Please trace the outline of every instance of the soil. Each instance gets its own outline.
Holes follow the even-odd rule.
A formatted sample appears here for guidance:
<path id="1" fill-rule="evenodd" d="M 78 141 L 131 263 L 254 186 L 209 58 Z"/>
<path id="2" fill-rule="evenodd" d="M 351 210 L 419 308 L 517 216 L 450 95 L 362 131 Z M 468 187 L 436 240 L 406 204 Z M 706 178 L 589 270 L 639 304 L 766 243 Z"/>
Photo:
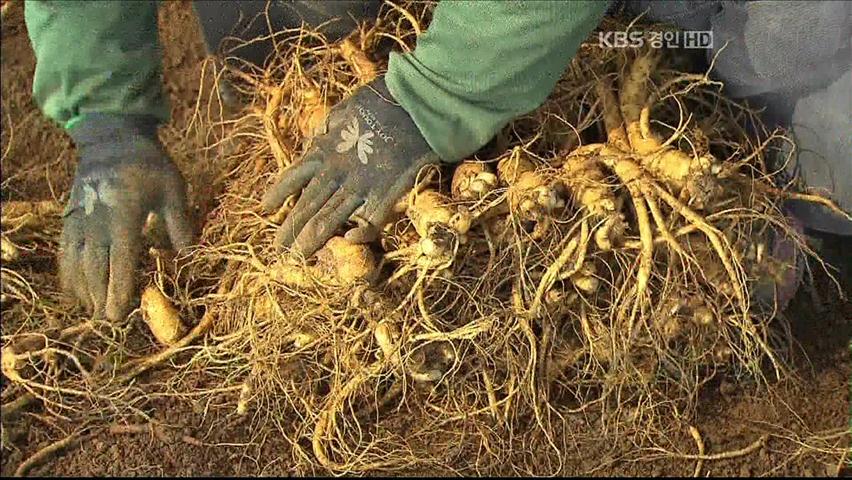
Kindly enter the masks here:
<path id="1" fill-rule="evenodd" d="M 773 383 L 766 389 L 720 375 L 702 391 L 697 420 L 693 422 L 702 435 L 708 454 L 740 449 L 766 433 L 772 434 L 766 444 L 751 454 L 728 460 L 705 461 L 701 475 L 773 475 L 836 476 L 842 461 L 837 449 L 851 444 L 848 434 L 820 440 L 819 433 L 849 427 L 849 382 L 852 377 L 849 343 L 852 332 L 852 304 L 838 295 L 824 274 L 816 273 L 813 284 L 801 289 L 787 314 L 800 347 L 794 361 L 797 378 Z M 294 468 L 295 454 L 283 439 L 269 438 L 262 449 L 245 446 L 255 434 L 239 423 L 206 414 L 209 407 L 189 396 L 154 401 L 148 412 L 156 421 L 175 427 L 156 436 L 149 433 L 102 433 L 84 438 L 80 445 L 29 473 L 52 476 L 157 475 L 194 476 L 323 474 Z M 75 164 L 73 148 L 67 136 L 40 113 L 30 97 L 34 60 L 23 22 L 22 3 L 17 0 L 3 20 L 2 45 L 2 200 L 65 199 Z M 200 89 L 205 56 L 198 26 L 189 2 L 165 2 L 160 13 L 160 32 L 164 53 L 164 86 L 171 101 L 172 121 L 161 130 L 161 138 L 187 178 L 198 217 L 201 221 L 218 191 L 213 180 L 217 172 L 215 159 L 198 149 L 199 139 L 192 138 L 190 126 Z M 603 437 L 598 441 L 586 441 L 567 454 L 562 474 L 627 475 L 692 475 L 696 461 L 658 454 L 656 459 L 637 453 L 630 439 L 614 442 Z M 11 475 L 20 463 L 39 449 L 68 434 L 74 425 L 60 425 L 35 412 L 21 418 L 13 448 L 3 448 L 2 475 Z M 668 439 L 667 449 L 691 455 L 698 452 L 686 424 L 672 418 L 681 433 Z M 479 445 L 459 445 L 458 454 L 449 461 L 461 472 L 469 468 Z M 452 474 L 451 469 L 405 472 L 412 474 Z M 204 379 L 186 378 L 187 387 Z M 852 285 L 845 283 L 844 290 L 852 295 Z M 514 470 L 507 464 L 503 473 L 511 474 Z M 169 372 L 160 370 L 149 381 Z"/>

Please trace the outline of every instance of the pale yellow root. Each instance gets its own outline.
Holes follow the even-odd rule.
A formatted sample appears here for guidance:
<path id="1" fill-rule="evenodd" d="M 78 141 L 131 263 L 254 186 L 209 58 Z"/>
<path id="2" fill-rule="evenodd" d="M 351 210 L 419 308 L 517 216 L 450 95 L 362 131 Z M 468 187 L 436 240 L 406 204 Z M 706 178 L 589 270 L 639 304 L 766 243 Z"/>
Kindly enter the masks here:
<path id="1" fill-rule="evenodd" d="M 393 322 L 386 319 L 383 319 L 378 322 L 373 330 L 373 337 L 382 352 L 382 357 L 388 362 L 390 366 L 403 372 L 416 382 L 432 382 L 440 380 L 444 375 L 443 371 L 432 368 L 423 369 L 404 363 L 400 357 L 399 353 L 401 338 L 399 329 Z M 422 334 L 408 340 L 412 341 L 433 340 L 436 335 Z M 453 334 L 445 334 L 441 333 L 439 340 L 446 340 L 445 336 Z M 418 296 L 418 302 L 422 302 L 422 297 Z M 428 312 L 424 317 L 428 318 Z"/>
<path id="2" fill-rule="evenodd" d="M 700 433 L 696 427 L 691 425 L 688 427 L 691 435 L 695 441 L 697 446 L 698 450 L 699 459 L 697 460 L 695 468 L 693 473 L 693 477 L 699 477 L 702 469 L 704 460 L 703 457 L 705 454 L 705 445 Z"/>
<path id="3" fill-rule="evenodd" d="M 560 273 L 567 263 L 571 260 L 579 245 L 579 237 L 572 237 L 564 246 L 556 260 L 550 265 L 543 275 L 537 287 L 529 312 L 531 318 L 535 318 L 539 315 L 539 311 L 545 294 L 559 277 Z"/>
<path id="4" fill-rule="evenodd" d="M 689 460 L 713 461 L 730 459 L 748 455 L 756 451 L 765 445 L 770 435 L 767 434 L 762 435 L 755 441 L 745 447 L 735 450 L 723 452 L 715 454 L 684 454 L 669 452 L 659 448 L 655 448 L 655 450 L 660 450 L 674 457 Z"/>
<path id="5" fill-rule="evenodd" d="M 12 381 L 18 381 L 21 377 L 18 371 L 24 364 L 24 360 L 16 350 L 9 346 L 5 346 L 0 353 L 0 372 L 7 378 Z"/>
<path id="6" fill-rule="evenodd" d="M 616 212 L 616 200 L 614 192 L 606 180 L 606 175 L 597 160 L 587 155 L 571 155 L 564 161 L 561 178 L 572 197 L 575 204 L 584 207 L 591 213 L 605 219 Z"/>
<path id="7" fill-rule="evenodd" d="M 333 461 L 327 454 L 325 445 L 327 441 L 326 437 L 329 432 L 334 429 L 335 416 L 342 411 L 346 401 L 363 383 L 379 374 L 384 367 L 384 362 L 375 362 L 368 368 L 352 376 L 342 387 L 331 393 L 324 409 L 320 413 L 315 425 L 311 441 L 314 455 L 320 463 L 327 469 L 340 472 L 349 470 L 350 466 Z M 368 467 L 361 468 L 380 468 L 392 465 L 392 462 L 376 462 Z"/>
<path id="8" fill-rule="evenodd" d="M 20 253 L 20 249 L 10 240 L 5 236 L 5 235 L 0 238 L 0 257 L 4 263 L 13 263 L 19 260 L 21 256 Z"/>
<path id="9" fill-rule="evenodd" d="M 267 268 L 258 264 L 258 268 L 266 273 L 270 279 L 296 289 L 304 289 L 319 285 L 325 285 L 346 286 L 364 282 L 370 283 L 378 277 L 378 261 L 368 245 L 352 243 L 340 236 L 331 238 L 315 255 L 317 260 L 315 265 L 302 264 L 285 257 L 279 259 L 271 266 Z"/>
<path id="10" fill-rule="evenodd" d="M 671 207 L 675 211 L 686 219 L 707 237 L 723 264 L 735 291 L 740 291 L 742 286 L 738 276 L 731 256 L 728 252 L 733 252 L 724 234 L 711 224 L 707 222 L 705 218 L 685 205 L 658 184 L 652 182 L 648 182 L 649 186 L 656 190 L 657 195 Z"/>
<path id="11" fill-rule="evenodd" d="M 323 97 L 318 88 L 307 88 L 301 93 L 302 99 L 302 105 L 301 110 L 296 119 L 297 126 L 301 134 L 305 137 L 312 137 L 321 132 L 331 108 L 327 99 Z"/>
<path id="12" fill-rule="evenodd" d="M 0 203 L 0 211 L 2 215 L 0 222 L 3 232 L 0 242 L 0 253 L 3 262 L 8 264 L 20 261 L 22 257 L 21 250 L 16 242 L 25 242 L 34 237 L 38 237 L 42 235 L 50 220 L 58 220 L 62 212 L 62 206 L 54 201 L 38 201 L 34 202 L 22 201 L 9 201 Z"/>
<path id="13" fill-rule="evenodd" d="M 624 217 L 620 212 L 621 206 L 613 191 L 605 182 L 605 174 L 601 167 L 601 162 L 598 156 L 604 154 L 618 157 L 625 155 L 624 151 L 613 145 L 603 144 L 589 144 L 577 148 L 569 154 L 569 160 L 564 163 L 563 168 L 566 172 L 564 181 L 568 190 L 575 196 L 574 201 L 584 206 L 597 216 L 605 219 L 602 225 L 595 229 L 593 234 L 595 242 L 599 249 L 605 251 L 611 250 L 615 244 L 621 243 L 623 232 L 625 228 Z M 600 90 L 604 115 L 611 119 L 607 122 L 619 125 L 620 115 L 611 90 L 604 89 Z M 620 126 L 616 127 L 608 125 L 607 130 L 611 132 L 616 131 L 615 136 L 618 139 Z M 572 179 L 575 175 L 572 170 L 580 170 L 576 175 L 584 177 L 582 183 Z M 596 180 L 591 184 L 592 190 L 584 190 L 584 185 L 591 179 Z M 573 164 L 571 158 L 578 158 L 583 160 Z M 580 193 L 580 198 L 575 197 Z"/>
<path id="14" fill-rule="evenodd" d="M 376 258 L 368 245 L 351 243 L 343 237 L 337 236 L 329 239 L 325 246 L 317 253 L 318 266 L 324 271 L 333 275 L 336 281 L 343 285 L 348 285 L 363 281 L 372 282 L 378 275 L 378 267 Z"/>
<path id="15" fill-rule="evenodd" d="M 743 294 L 744 288 L 730 254 L 731 248 L 728 244 L 726 237 L 716 228 L 708 223 L 703 217 L 685 205 L 663 188 L 653 182 L 649 182 L 662 200 L 669 204 L 669 206 L 698 228 L 709 240 L 723 264 L 728 275 L 734 294 L 740 305 L 743 315 L 747 315 L 748 307 L 747 300 Z"/>
<path id="16" fill-rule="evenodd" d="M 564 206 L 564 200 L 558 195 L 556 181 L 549 181 L 535 166 L 531 161 L 525 158 L 519 148 L 515 148 L 509 156 L 502 159 L 498 164 L 498 176 L 501 182 L 508 185 L 507 198 L 510 211 L 524 220 L 534 220 L 540 223 L 542 227 L 538 233 L 543 234 L 549 221 L 548 214 L 553 211 Z"/>
<path id="17" fill-rule="evenodd" d="M 302 265 L 282 259 L 271 266 L 268 271 L 271 280 L 276 281 L 293 288 L 302 289 L 306 289 L 316 284 L 316 282 L 324 280 L 322 274 L 313 266 Z"/>
<path id="18" fill-rule="evenodd" d="M 187 330 L 181 320 L 179 312 L 170 301 L 161 291 L 156 285 L 150 285 L 144 291 L 141 297 L 141 310 L 143 318 L 149 327 L 154 336 L 161 344 L 168 345 L 173 345 L 178 341 L 186 334 Z"/>
<path id="19" fill-rule="evenodd" d="M 659 230 L 661 236 L 674 251 L 682 256 L 687 256 L 686 253 L 674 237 L 665 222 L 663 215 L 655 198 L 649 193 L 645 192 L 644 197 L 658 230 Z"/>
<path id="20" fill-rule="evenodd" d="M 535 167 L 532 162 L 522 155 L 522 151 L 517 147 L 512 150 L 510 155 L 500 160 L 497 166 L 498 179 L 505 185 L 510 186 L 518 182 L 520 177 L 523 173 L 535 171 Z"/>
<path id="21" fill-rule="evenodd" d="M 600 226 L 594 232 L 594 238 L 596 246 L 603 251 L 608 251 L 613 249 L 616 245 L 620 245 L 623 240 L 623 233 L 626 227 L 623 214 L 619 213 L 611 216 Z"/>
<path id="22" fill-rule="evenodd" d="M 600 281 L 597 275 L 597 269 L 593 262 L 585 262 L 577 272 L 568 277 L 577 289 L 585 295 L 592 295 L 597 292 L 600 286 Z"/>
<path id="23" fill-rule="evenodd" d="M 628 187 L 631 195 L 636 213 L 642 247 L 639 262 L 639 269 L 637 273 L 636 296 L 638 300 L 643 299 L 650 277 L 652 266 L 654 248 L 653 241 L 653 233 L 651 229 L 647 208 L 643 197 L 638 192 L 638 185 L 632 188 Z"/>
<path id="24" fill-rule="evenodd" d="M 427 189 L 414 195 L 413 199 L 409 204 L 406 214 L 414 227 L 419 237 L 417 243 L 411 251 L 412 257 L 416 264 L 430 269 L 442 265 L 447 266 L 453 261 L 453 253 L 457 247 L 467 241 L 467 235 L 473 221 L 473 215 L 464 205 L 453 205 L 452 201 L 445 195 L 435 190 Z"/>
<path id="25" fill-rule="evenodd" d="M 9 340 L 0 353 L 0 371 L 10 380 L 17 383 L 27 384 L 29 382 L 21 376 L 20 372 L 36 358 L 40 358 L 50 363 L 58 356 L 64 357 L 71 361 L 84 375 L 88 374 L 77 356 L 73 351 L 58 347 L 63 342 L 67 342 L 76 337 L 77 339 L 91 331 L 92 326 L 91 322 L 85 322 L 66 328 L 54 335 L 48 336 L 43 333 L 24 333 L 10 336 Z"/>
<path id="26" fill-rule="evenodd" d="M 496 396 L 491 379 L 486 370 L 482 370 L 481 372 L 483 383 L 485 387 L 489 403 L 489 407 L 491 410 L 492 418 L 495 420 L 499 420 L 501 417 L 498 405 Z"/>
<path id="27" fill-rule="evenodd" d="M 14 223 L 14 220 L 25 216 L 44 217 L 57 216 L 61 215 L 63 207 L 57 202 L 50 200 L 32 202 L 28 201 L 7 201 L 0 203 L 0 213 L 2 213 L 2 223 L 6 224 L 10 222 Z"/>
<path id="28" fill-rule="evenodd" d="M 340 53 L 355 73 L 360 83 L 365 84 L 370 82 L 378 76 L 378 67 L 354 41 L 351 37 L 343 40 L 340 45 Z"/>
<path id="29" fill-rule="evenodd" d="M 599 154 L 602 150 L 609 145 L 602 143 L 595 143 L 593 144 L 588 144 L 578 147 L 572 151 L 571 151 L 569 155 L 592 156 Z M 616 149 L 620 151 L 624 151 L 625 150 Z"/>
<path id="30" fill-rule="evenodd" d="M 465 210 L 452 205 L 452 200 L 445 195 L 435 190 L 425 190 L 416 194 L 413 201 L 409 206 L 406 213 L 420 237 L 426 237 L 433 233 L 436 226 L 442 226 L 460 235 L 465 235 L 469 230 L 471 220 L 470 216 Z"/>
<path id="31" fill-rule="evenodd" d="M 534 318 L 539 315 L 542 303 L 547 301 L 546 295 L 557 280 L 570 278 L 582 269 L 590 236 L 590 231 L 588 220 L 584 219 L 580 224 L 580 233 L 574 236 L 574 228 L 568 233 L 563 241 L 567 241 L 561 248 L 559 256 L 550 264 L 538 283 L 529 312 L 530 318 Z M 565 271 L 565 266 L 573 259 L 573 265 Z"/>
<path id="32" fill-rule="evenodd" d="M 453 199 L 460 200 L 475 200 L 483 197 L 495 189 L 497 185 L 497 177 L 491 170 L 488 164 L 483 162 L 465 161 L 459 164 L 455 169 L 452 180 L 451 187 L 451 191 Z"/>
<path id="33" fill-rule="evenodd" d="M 251 383 L 247 379 L 241 387 L 236 409 L 236 415 L 244 415 L 247 413 L 249 404 L 253 390 Z"/>
<path id="34" fill-rule="evenodd" d="M 845 219 L 852 221 L 852 214 L 840 208 L 838 204 L 830 199 L 820 195 L 789 191 L 785 191 L 762 182 L 757 182 L 741 174 L 737 174 L 730 177 L 740 183 L 748 185 L 768 193 L 786 198 L 794 199 L 818 204 L 824 206 Z"/>
<path id="35" fill-rule="evenodd" d="M 564 202 L 558 195 L 554 187 L 545 176 L 536 171 L 522 173 L 516 182 L 509 187 L 507 194 L 510 209 L 514 212 L 520 213 L 523 218 L 537 219 L 540 215 L 550 212 L 563 206 Z"/>
<path id="36" fill-rule="evenodd" d="M 217 317 L 216 308 L 211 306 L 203 316 L 199 323 L 188 333 L 172 345 L 159 352 L 146 357 L 129 362 L 121 367 L 126 372 L 117 379 L 117 383 L 124 383 L 129 381 L 144 372 L 160 364 L 173 356 L 202 336 L 210 329 Z M 219 294 L 223 294 L 225 290 L 220 285 Z"/>
<path id="37" fill-rule="evenodd" d="M 670 147 L 666 147 L 654 153 L 652 153 L 642 158 L 642 165 L 654 176 L 662 180 L 678 192 L 685 186 L 689 179 L 692 162 L 692 158 L 687 154 L 679 150 Z"/>
<path id="38" fill-rule="evenodd" d="M 678 200 L 664 188 L 652 181 L 648 181 L 647 185 L 655 190 L 658 196 L 664 201 L 675 211 L 686 219 L 707 237 L 726 270 L 733 294 L 740 308 L 740 313 L 743 321 L 741 325 L 766 354 L 777 372 L 782 371 L 780 364 L 773 351 L 757 331 L 755 327 L 748 318 L 749 306 L 748 299 L 745 294 L 746 290 L 738 274 L 739 265 L 734 263 L 732 254 L 735 254 L 726 238 L 717 228 L 710 224 L 700 215 Z"/>
<path id="39" fill-rule="evenodd" d="M 660 59 L 660 52 L 656 49 L 647 49 L 645 53 L 641 54 L 631 63 L 630 68 L 619 93 L 620 109 L 625 125 L 626 134 L 632 151 L 642 155 L 647 155 L 656 151 L 660 148 L 661 144 L 658 139 L 644 136 L 640 123 L 641 113 L 648 97 L 647 83 L 652 72 L 656 67 Z"/>
<path id="40" fill-rule="evenodd" d="M 393 365 L 397 366 L 401 364 L 398 352 L 399 346 L 398 342 L 400 336 L 397 327 L 392 323 L 384 319 L 377 323 L 374 329 L 374 337 L 381 350 L 384 357 L 387 360 Z"/>
<path id="41" fill-rule="evenodd" d="M 614 145 L 615 149 L 604 144 L 590 144 L 579 147 L 570 153 L 563 165 L 563 174 L 561 178 L 576 204 L 584 207 L 594 215 L 605 220 L 593 233 L 595 243 L 600 250 L 607 251 L 612 249 L 615 244 L 620 243 L 625 226 L 623 216 L 620 212 L 620 205 L 612 187 L 606 181 L 606 175 L 597 157 L 603 149 L 611 154 L 623 155 L 623 151 Z M 611 139 L 623 138 L 623 142 L 618 142 L 627 147 L 626 137 L 620 122 L 620 115 L 612 91 L 607 88 L 599 89 L 605 116 L 610 117 L 605 122 Z"/>
<path id="42" fill-rule="evenodd" d="M 284 149 L 277 123 L 278 115 L 278 111 L 284 96 L 289 90 L 283 84 L 272 90 L 267 101 L 263 117 L 264 130 L 267 142 L 270 147 L 278 168 L 279 172 L 283 172 L 292 162 L 291 156 Z"/>
<path id="43" fill-rule="evenodd" d="M 679 192 L 687 183 L 693 170 L 694 162 L 691 156 L 675 148 L 663 145 L 662 141 L 653 134 L 648 124 L 649 108 L 647 102 L 649 95 L 648 88 L 649 77 L 659 61 L 661 55 L 654 49 L 649 49 L 646 53 L 639 55 L 632 63 L 619 95 L 621 113 L 624 119 L 627 137 L 632 151 L 642 156 L 641 164 L 651 174 Z"/>
<path id="44" fill-rule="evenodd" d="M 647 288 L 651 273 L 654 249 L 653 233 L 647 206 L 641 184 L 643 177 L 642 169 L 637 163 L 622 152 L 618 152 L 615 148 L 609 147 L 602 150 L 600 160 L 615 173 L 628 190 L 635 209 L 642 248 L 639 259 L 639 269 L 637 273 L 636 295 L 637 300 L 641 300 Z"/>
<path id="45" fill-rule="evenodd" d="M 607 142 L 619 149 L 623 151 L 630 151 L 630 145 L 625 128 L 622 116 L 618 106 L 618 102 L 609 78 L 602 78 L 596 85 L 596 91 L 601 103 L 605 128 L 607 135 Z"/>

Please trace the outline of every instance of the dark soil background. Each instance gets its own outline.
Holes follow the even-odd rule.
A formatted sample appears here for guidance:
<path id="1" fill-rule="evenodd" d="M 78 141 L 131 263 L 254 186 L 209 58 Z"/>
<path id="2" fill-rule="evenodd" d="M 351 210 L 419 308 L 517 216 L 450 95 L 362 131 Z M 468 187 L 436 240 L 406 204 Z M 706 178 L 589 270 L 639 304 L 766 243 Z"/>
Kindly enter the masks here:
<path id="1" fill-rule="evenodd" d="M 708 454 L 742 448 L 766 432 L 772 434 L 764 447 L 749 455 L 731 459 L 705 462 L 701 475 L 836 476 L 841 465 L 838 449 L 850 445 L 849 435 L 820 439 L 820 433 L 850 426 L 849 383 L 852 372 L 849 343 L 852 332 L 852 303 L 841 299 L 823 273 L 815 275 L 815 283 L 801 290 L 787 314 L 801 348 L 795 362 L 798 379 L 773 384 L 769 392 L 721 378 L 704 388 L 696 427 L 701 431 Z M 138 476 L 175 475 L 184 476 L 275 475 L 322 473 L 294 471 L 291 460 L 293 453 L 282 439 L 268 438 L 262 450 L 245 446 L 255 433 L 238 424 L 225 424 L 204 414 L 205 406 L 189 396 L 184 400 L 172 399 L 156 401 L 152 414 L 160 422 L 181 427 L 163 438 L 147 434 L 100 434 L 30 473 L 55 476 Z M 23 2 L 16 0 L 2 22 L 2 150 L 7 151 L 2 162 L 2 200 L 64 199 L 72 178 L 75 161 L 73 148 L 67 136 L 40 113 L 30 97 L 35 62 L 23 22 Z M 216 161 L 198 150 L 199 142 L 184 133 L 193 113 L 201 85 L 204 50 L 193 10 L 187 1 L 164 2 L 160 14 L 160 32 L 164 54 L 164 86 L 171 101 L 172 121 L 161 130 L 161 137 L 191 184 L 191 197 L 201 219 L 215 197 Z M 576 452 L 568 452 L 563 474 L 575 475 L 593 471 L 595 475 L 692 475 L 696 461 L 668 457 L 655 460 L 637 460 L 629 440 L 614 442 L 604 439 L 580 444 Z M 34 411 L 17 420 L 23 433 L 2 454 L 2 475 L 11 475 L 20 463 L 37 450 L 70 433 L 74 425 L 60 425 Z M 684 454 L 698 453 L 684 422 L 681 437 L 669 439 Z M 462 470 L 471 459 L 462 454 L 451 460 Z M 476 453 L 476 445 L 459 447 L 460 452 Z M 409 474 L 447 474 L 447 471 L 418 471 Z M 844 290 L 852 293 L 852 285 L 845 283 Z M 155 375 L 169 375 L 163 369 Z"/>

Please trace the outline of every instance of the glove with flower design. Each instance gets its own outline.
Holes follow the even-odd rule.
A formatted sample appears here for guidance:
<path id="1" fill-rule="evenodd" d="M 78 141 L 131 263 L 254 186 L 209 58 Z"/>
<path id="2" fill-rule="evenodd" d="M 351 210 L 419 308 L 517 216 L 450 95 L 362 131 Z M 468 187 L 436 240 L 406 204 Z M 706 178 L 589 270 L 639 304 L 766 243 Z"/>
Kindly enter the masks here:
<path id="1" fill-rule="evenodd" d="M 332 110 L 327 120 L 325 131 L 314 139 L 313 145 L 302 161 L 286 170 L 278 181 L 265 195 L 261 203 L 268 212 L 278 209 L 290 195 L 302 190 L 300 198 L 279 229 L 275 243 L 308 257 L 321 247 L 355 214 L 363 224 L 346 232 L 346 238 L 356 244 L 373 240 L 395 204 L 414 184 L 418 171 L 425 165 L 439 162 L 439 158 L 431 149 L 408 114 L 397 104 L 381 78 L 362 87 Z"/>

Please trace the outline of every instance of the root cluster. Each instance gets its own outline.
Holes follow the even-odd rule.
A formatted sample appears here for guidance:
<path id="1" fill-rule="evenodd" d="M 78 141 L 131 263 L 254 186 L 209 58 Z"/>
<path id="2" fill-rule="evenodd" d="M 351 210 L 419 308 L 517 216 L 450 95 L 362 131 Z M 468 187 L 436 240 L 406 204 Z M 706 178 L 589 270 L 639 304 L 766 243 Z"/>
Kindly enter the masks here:
<path id="1" fill-rule="evenodd" d="M 800 240 L 779 208 L 784 196 L 768 163 L 784 134 L 763 129 L 754 111 L 726 99 L 706 74 L 683 74 L 663 67 L 669 59 L 654 50 L 605 50 L 593 43 L 585 44 L 545 104 L 506 127 L 492 144 L 458 165 L 425 171 L 373 245 L 354 245 L 337 236 L 308 264 L 291 260 L 273 247 L 275 229 L 297 200 L 291 197 L 275 215 L 262 215 L 258 196 L 308 149 L 331 107 L 383 72 L 390 49 L 410 49 L 430 18 L 431 5 L 386 6 L 383 15 L 336 45 L 304 30 L 295 43 L 281 43 L 263 71 L 224 74 L 249 104 L 242 117 L 209 127 L 216 148 L 226 148 L 226 193 L 208 219 L 200 243 L 174 274 L 170 288 L 182 309 L 205 313 L 183 340 L 172 338 L 176 327 L 163 334 L 171 346 L 148 357 L 121 358 L 122 347 L 112 349 L 111 393 L 102 399 L 115 405 L 115 386 L 179 352 L 208 331 L 204 346 L 188 352 L 178 368 L 202 373 L 218 385 L 209 395 L 225 396 L 229 415 L 248 416 L 257 428 L 276 430 L 292 444 L 292 464 L 301 471 L 361 472 L 446 464 L 447 454 L 475 441 L 479 449 L 470 471 L 486 472 L 511 460 L 518 473 L 557 473 L 566 450 L 554 432 L 572 416 L 594 416 L 599 433 L 628 431 L 638 439 L 660 429 L 666 415 L 687 415 L 696 403 L 698 388 L 721 369 L 761 379 L 785 374 L 783 330 L 772 325 L 776 303 L 756 295 L 759 285 L 795 269 L 794 259 L 772 259 L 773 241 L 786 240 L 800 249 Z M 13 348 L 4 335 L 4 374 L 36 395 L 46 390 L 30 367 L 45 365 L 50 354 L 72 363 L 91 386 L 85 398 L 99 398 L 98 381 L 60 333 Z M 91 330 L 120 346 L 122 326 Z"/>
<path id="2" fill-rule="evenodd" d="M 204 233 L 204 248 L 184 271 L 187 283 L 215 277 L 220 293 L 204 302 L 216 318 L 209 348 L 193 359 L 193 368 L 218 370 L 223 387 L 239 388 L 234 414 L 256 411 L 258 425 L 293 415 L 300 421 L 278 426 L 294 446 L 310 440 L 310 456 L 296 446 L 292 461 L 308 470 L 314 462 L 335 472 L 393 469 L 438 462 L 459 436 L 477 435 L 489 452 L 475 468 L 485 469 L 514 454 L 504 440 L 510 432 L 561 456 L 553 441 L 554 421 L 573 412 L 602 411 L 602 429 L 656 424 L 662 410 L 686 412 L 693 407 L 698 387 L 721 368 L 757 377 L 784 374 L 783 335 L 770 326 L 774 305 L 754 299 L 754 284 L 793 266 L 767 259 L 776 238 L 800 241 L 781 212 L 766 158 L 783 138 L 779 132 L 745 131 L 743 124 L 761 125 L 750 109 L 726 100 L 705 74 L 683 74 L 662 68 L 659 51 L 605 51 L 587 44 L 543 107 L 510 124 L 492 145 L 458 165 L 424 173 L 373 245 L 351 245 L 338 236 L 309 264 L 294 263 L 271 246 L 274 231 L 296 199 L 268 218 L 260 214 L 257 195 L 308 149 L 321 113 L 383 70 L 388 48 L 411 48 L 430 11 L 421 7 L 410 10 L 393 9 L 337 46 L 307 35 L 304 44 L 282 48 L 262 74 L 237 78 L 235 87 L 253 101 L 248 114 L 235 122 L 227 136 L 245 153 L 233 158 L 228 190 Z M 417 419 L 401 437 L 396 411 Z"/>

